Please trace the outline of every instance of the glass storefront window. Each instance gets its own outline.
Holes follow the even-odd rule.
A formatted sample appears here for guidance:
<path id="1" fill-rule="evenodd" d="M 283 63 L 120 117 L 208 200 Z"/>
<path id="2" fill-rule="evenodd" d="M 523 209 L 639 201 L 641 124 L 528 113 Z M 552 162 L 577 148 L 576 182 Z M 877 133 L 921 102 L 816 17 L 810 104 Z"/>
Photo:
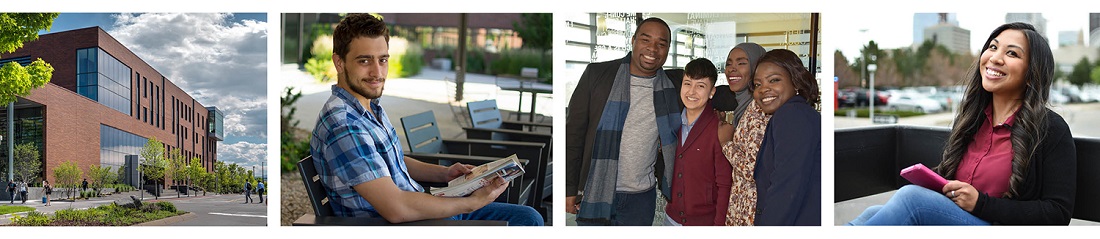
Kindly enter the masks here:
<path id="1" fill-rule="evenodd" d="M 40 160 L 45 160 L 44 153 L 45 151 L 43 138 L 45 128 L 43 107 L 31 107 L 29 108 L 18 108 L 14 110 L 15 114 L 14 124 L 15 140 L 16 145 L 27 143 L 31 143 L 38 148 Z M 7 125 L 8 121 L 7 109 L 4 107 L 0 107 L 0 135 L 4 135 L 4 140 L 0 142 L 3 146 L 0 149 L 0 158 L 4 159 L 0 161 L 0 166 L 6 174 L 7 167 L 8 149 L 7 145 L 8 139 Z"/>

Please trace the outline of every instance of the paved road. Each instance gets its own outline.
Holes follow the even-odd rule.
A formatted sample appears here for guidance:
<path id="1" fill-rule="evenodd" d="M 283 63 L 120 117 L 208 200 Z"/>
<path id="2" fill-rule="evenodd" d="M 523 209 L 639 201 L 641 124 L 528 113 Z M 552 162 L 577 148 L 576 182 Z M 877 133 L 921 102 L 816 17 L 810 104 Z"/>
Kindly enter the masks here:
<path id="1" fill-rule="evenodd" d="M 1100 127 L 1095 127 L 1100 121 L 1100 103 L 1090 103 L 1088 104 L 1072 104 L 1056 106 L 1052 107 L 1053 110 L 1062 116 L 1070 127 L 1074 137 L 1100 137 Z M 951 112 L 903 118 L 899 119 L 899 124 L 950 127 L 952 121 L 954 116 Z M 834 117 L 834 129 L 855 127 L 871 125 L 870 119 L 864 118 Z"/>
<path id="2" fill-rule="evenodd" d="M 171 199 L 161 200 L 171 202 L 175 204 L 178 210 L 188 211 L 196 215 L 195 217 L 188 220 L 172 224 L 170 226 L 267 226 L 267 204 L 265 199 L 265 203 L 257 203 L 243 204 L 244 200 L 243 195 L 233 194 L 212 196 L 187 198 Z M 258 201 L 257 197 L 253 194 L 253 199 Z"/>

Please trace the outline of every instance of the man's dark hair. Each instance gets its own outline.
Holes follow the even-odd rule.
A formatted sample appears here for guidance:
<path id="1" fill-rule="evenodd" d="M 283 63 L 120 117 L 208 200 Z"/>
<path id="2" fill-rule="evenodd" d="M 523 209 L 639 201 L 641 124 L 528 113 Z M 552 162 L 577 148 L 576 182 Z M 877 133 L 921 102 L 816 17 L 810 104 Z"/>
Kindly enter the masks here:
<path id="1" fill-rule="evenodd" d="M 687 64 L 684 69 L 684 75 L 691 78 L 695 79 L 708 78 L 712 84 L 713 87 L 717 79 L 717 70 L 712 62 L 705 58 L 696 58 Z"/>
<path id="2" fill-rule="evenodd" d="M 333 53 L 337 55 L 341 58 L 345 58 L 349 50 L 348 46 L 353 39 L 360 37 L 366 37 L 373 38 L 383 36 L 388 44 L 390 38 L 388 29 L 385 23 L 381 19 L 370 14 L 360 13 L 350 13 L 336 27 L 333 34 Z"/>
<path id="3" fill-rule="evenodd" d="M 671 36 L 671 30 L 669 25 L 663 20 L 659 18 L 655 17 L 649 17 L 651 18 L 647 18 L 642 21 L 638 23 L 634 32 L 635 36 L 635 38 L 642 25 L 646 24 L 644 23 L 654 22 L 658 23 L 664 26 L 669 32 Z"/>

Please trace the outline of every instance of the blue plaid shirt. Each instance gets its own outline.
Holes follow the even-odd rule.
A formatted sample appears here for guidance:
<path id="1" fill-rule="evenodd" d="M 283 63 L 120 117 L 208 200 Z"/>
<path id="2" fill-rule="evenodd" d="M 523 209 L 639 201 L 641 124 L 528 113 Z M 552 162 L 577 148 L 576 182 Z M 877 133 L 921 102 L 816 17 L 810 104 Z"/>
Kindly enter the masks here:
<path id="1" fill-rule="evenodd" d="M 320 180 L 325 187 L 335 215 L 343 217 L 381 217 L 374 207 L 354 190 L 353 186 L 388 176 L 403 191 L 422 192 L 423 188 L 411 178 L 403 159 L 404 157 L 397 133 L 389 121 L 387 115 L 380 105 L 372 101 L 369 106 L 378 114 L 377 118 L 365 110 L 358 100 L 343 88 L 332 85 L 332 95 L 322 109 L 310 143 L 311 151 Z"/>

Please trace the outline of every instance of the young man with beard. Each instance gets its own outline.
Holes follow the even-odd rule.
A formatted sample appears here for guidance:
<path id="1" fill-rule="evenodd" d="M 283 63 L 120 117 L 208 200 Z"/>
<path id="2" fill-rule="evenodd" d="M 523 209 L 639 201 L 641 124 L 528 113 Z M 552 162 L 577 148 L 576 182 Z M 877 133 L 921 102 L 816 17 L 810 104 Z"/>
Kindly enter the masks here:
<path id="1" fill-rule="evenodd" d="M 397 223 L 429 219 L 474 220 L 506 220 L 511 225 L 543 225 L 541 217 L 532 207 L 493 202 L 507 187 L 508 183 L 499 177 L 495 178 L 484 187 L 467 197 L 451 198 L 437 197 L 424 193 L 424 189 L 417 181 L 445 182 L 470 172 L 471 165 L 457 164 L 447 167 L 426 163 L 404 156 L 397 133 L 377 99 L 382 96 L 387 74 L 390 55 L 388 51 L 388 29 L 382 20 L 368 14 L 349 14 L 337 26 L 334 33 L 333 61 L 338 73 L 338 83 L 332 87 L 332 95 L 322 108 L 311 142 L 311 153 L 322 182 L 331 201 L 330 205 L 338 217 L 381 217 L 392 223 Z"/>
<path id="2" fill-rule="evenodd" d="M 567 115 L 566 164 L 566 208 L 568 213 L 577 213 L 577 225 L 651 225 L 655 214 L 656 189 L 659 185 L 664 198 L 669 198 L 669 186 L 678 139 L 676 135 L 681 125 L 680 112 L 683 107 L 679 99 L 679 87 L 683 71 L 664 71 L 663 67 L 671 44 L 671 32 L 668 24 L 658 18 L 649 18 L 641 21 L 632 38 L 632 51 L 625 57 L 617 60 L 588 64 L 571 98 Z"/>

